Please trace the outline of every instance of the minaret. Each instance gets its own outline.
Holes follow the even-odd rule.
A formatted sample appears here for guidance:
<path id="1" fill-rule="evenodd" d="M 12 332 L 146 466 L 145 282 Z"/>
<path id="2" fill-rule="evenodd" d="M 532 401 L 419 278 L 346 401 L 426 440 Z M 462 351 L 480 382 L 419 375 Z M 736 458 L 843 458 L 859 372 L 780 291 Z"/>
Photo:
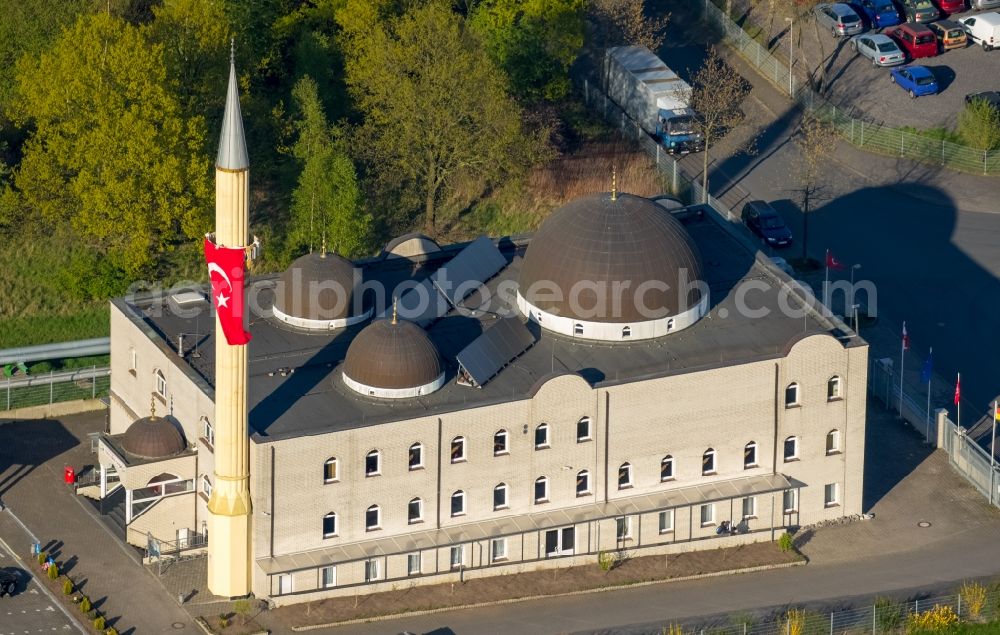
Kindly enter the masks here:
<path id="1" fill-rule="evenodd" d="M 214 483 L 208 506 L 208 589 L 216 595 L 230 597 L 244 596 L 250 593 L 250 544 L 249 445 L 247 410 L 247 346 L 227 344 L 217 317 L 215 328 L 215 416 Z M 231 247 L 248 245 L 248 183 L 249 167 L 232 52 L 228 88 L 216 165 L 216 244 Z M 243 323 L 246 331 L 247 317 L 244 310 Z"/>

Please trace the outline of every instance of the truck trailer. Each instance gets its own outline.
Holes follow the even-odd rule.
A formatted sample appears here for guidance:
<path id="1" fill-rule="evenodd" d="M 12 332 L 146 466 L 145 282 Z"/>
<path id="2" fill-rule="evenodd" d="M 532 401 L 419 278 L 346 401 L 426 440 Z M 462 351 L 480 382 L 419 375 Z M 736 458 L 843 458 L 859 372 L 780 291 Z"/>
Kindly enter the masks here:
<path id="1" fill-rule="evenodd" d="M 704 136 L 696 130 L 695 113 L 690 107 L 691 87 L 646 47 L 638 46 L 611 47 L 606 53 L 605 68 L 606 91 L 613 100 L 669 153 L 680 154 L 704 151 Z"/>

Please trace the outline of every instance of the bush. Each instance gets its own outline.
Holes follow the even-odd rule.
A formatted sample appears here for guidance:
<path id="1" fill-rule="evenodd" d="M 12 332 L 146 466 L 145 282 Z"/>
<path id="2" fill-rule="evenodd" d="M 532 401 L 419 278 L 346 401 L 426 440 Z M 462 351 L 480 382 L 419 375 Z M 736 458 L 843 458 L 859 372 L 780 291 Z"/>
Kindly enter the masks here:
<path id="1" fill-rule="evenodd" d="M 100 632 L 105 630 L 106 622 L 104 616 L 98 616 L 93 620 L 93 625 L 96 630 Z"/>
<path id="2" fill-rule="evenodd" d="M 934 633 L 947 631 L 953 626 L 958 623 L 959 619 L 952 608 L 947 605 L 943 606 L 935 605 L 932 609 L 919 613 L 910 614 L 907 619 L 906 630 L 907 634 L 922 633 Z"/>
<path id="3" fill-rule="evenodd" d="M 59 576 L 59 572 L 58 567 L 54 564 L 50 564 L 47 570 L 48 579 L 53 580 L 57 580 Z"/>
<path id="4" fill-rule="evenodd" d="M 987 151 L 1000 147 L 1000 111 L 985 100 L 977 99 L 969 103 L 959 115 L 958 130 L 961 137 L 971 146 L 980 150 Z"/>
<path id="5" fill-rule="evenodd" d="M 104 635 L 118 635 L 118 634 L 117 630 L 113 627 L 109 627 L 104 631 Z"/>
<path id="6" fill-rule="evenodd" d="M 64 595 L 70 595 L 73 593 L 74 587 L 72 582 L 68 577 L 64 579 L 63 586 L 63 591 Z"/>
<path id="7" fill-rule="evenodd" d="M 606 551 L 600 551 L 598 555 L 598 563 L 602 572 L 609 572 L 614 566 L 615 560 L 615 556 L 613 553 Z"/>
<path id="8" fill-rule="evenodd" d="M 668 627 L 663 627 L 661 631 L 662 635 L 685 635 L 682 627 L 676 624 L 672 624 Z"/>
<path id="9" fill-rule="evenodd" d="M 87 614 L 91 610 L 92 606 L 90 601 L 87 596 L 83 596 L 81 600 L 79 605 L 81 613 Z"/>
<path id="10" fill-rule="evenodd" d="M 787 635 L 803 635 L 805 629 L 806 619 L 806 614 L 804 610 L 798 609 L 789 609 L 785 615 L 781 631 Z"/>
<path id="11" fill-rule="evenodd" d="M 980 619 L 987 600 L 987 590 L 985 586 L 977 582 L 966 582 L 961 586 L 959 591 L 962 601 L 962 606 L 966 607 L 969 617 L 973 619 Z"/>
<path id="12" fill-rule="evenodd" d="M 901 604 L 895 603 L 891 599 L 883 597 L 876 597 L 874 604 L 877 632 L 893 632 L 901 626 L 903 620 L 904 608 Z"/>
<path id="13" fill-rule="evenodd" d="M 779 537 L 778 542 L 779 549 L 783 552 L 789 552 L 793 547 L 793 541 L 792 536 L 789 532 L 785 532 Z"/>
<path id="14" fill-rule="evenodd" d="M 47 558 L 47 554 L 43 552 L 39 552 L 37 556 L 37 560 L 39 565 L 43 565 L 45 562 Z"/>

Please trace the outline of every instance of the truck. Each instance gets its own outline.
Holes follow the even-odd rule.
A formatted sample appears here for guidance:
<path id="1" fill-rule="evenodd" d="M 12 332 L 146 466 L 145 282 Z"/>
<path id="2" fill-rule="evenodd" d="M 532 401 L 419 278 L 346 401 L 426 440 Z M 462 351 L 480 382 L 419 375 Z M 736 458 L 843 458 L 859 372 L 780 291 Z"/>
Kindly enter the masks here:
<path id="1" fill-rule="evenodd" d="M 621 46 L 608 49 L 605 60 L 605 85 L 607 93 L 618 105 L 670 154 L 682 154 L 704 151 L 704 136 L 696 129 L 695 112 L 690 107 L 691 87 L 645 46 Z"/>

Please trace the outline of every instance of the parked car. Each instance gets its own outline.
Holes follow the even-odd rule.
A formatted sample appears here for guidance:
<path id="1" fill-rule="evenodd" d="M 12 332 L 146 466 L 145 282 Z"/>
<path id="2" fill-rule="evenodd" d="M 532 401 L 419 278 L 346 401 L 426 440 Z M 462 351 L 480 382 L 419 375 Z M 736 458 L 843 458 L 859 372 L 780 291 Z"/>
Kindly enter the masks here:
<path id="1" fill-rule="evenodd" d="M 851 47 L 863 57 L 869 58 L 874 66 L 891 66 L 904 63 L 906 59 L 905 54 L 891 37 L 881 34 L 864 34 L 852 38 Z"/>
<path id="2" fill-rule="evenodd" d="M 910 59 L 914 59 L 937 56 L 938 52 L 938 46 L 936 36 L 926 25 L 918 24 L 903 24 L 889 29 L 883 32 L 897 42 Z"/>
<path id="3" fill-rule="evenodd" d="M 930 0 L 900 0 L 903 16 L 907 22 L 914 22 L 925 23 L 934 21 L 941 17 L 939 11 Z"/>
<path id="4" fill-rule="evenodd" d="M 967 34 L 969 39 L 982 46 L 983 50 L 988 51 L 1000 45 L 1000 13 L 989 12 L 958 19 L 958 21 Z"/>
<path id="5" fill-rule="evenodd" d="M 18 576 L 9 570 L 5 569 L 0 569 L 0 597 L 7 596 L 13 596 L 17 588 L 18 580 Z"/>
<path id="6" fill-rule="evenodd" d="M 933 0 L 940 13 L 947 15 L 958 13 L 965 11 L 965 0 Z"/>
<path id="7" fill-rule="evenodd" d="M 891 0 L 858 0 L 851 5 L 856 8 L 857 12 L 865 18 L 872 29 L 884 28 L 900 24 L 901 20 L 898 12 Z"/>
<path id="8" fill-rule="evenodd" d="M 890 80 L 907 92 L 911 98 L 937 94 L 938 86 L 934 75 L 927 67 L 916 65 L 893 68 L 890 72 Z"/>
<path id="9" fill-rule="evenodd" d="M 929 24 L 928 27 L 934 32 L 939 44 L 939 50 L 944 51 L 966 47 L 968 39 L 966 34 L 961 24 L 951 20 L 941 20 Z"/>
<path id="10" fill-rule="evenodd" d="M 1000 0 L 970 0 L 970 8 L 974 10 L 982 10 L 1000 7 Z"/>
<path id="11" fill-rule="evenodd" d="M 853 35 L 860 33 L 864 30 L 863 22 L 856 12 L 848 4 L 842 3 L 824 4 L 815 6 L 815 13 L 818 25 L 829 30 L 834 38 Z"/>
<path id="12" fill-rule="evenodd" d="M 995 108 L 1000 112 L 1000 92 L 994 91 L 984 91 L 986 92 L 975 93 L 966 95 L 964 103 L 969 104 L 977 100 L 984 100 Z"/>
<path id="13" fill-rule="evenodd" d="M 745 204 L 742 213 L 742 218 L 747 227 L 767 244 L 774 247 L 786 247 L 792 244 L 792 233 L 776 210 L 768 202 L 757 200 Z"/>

